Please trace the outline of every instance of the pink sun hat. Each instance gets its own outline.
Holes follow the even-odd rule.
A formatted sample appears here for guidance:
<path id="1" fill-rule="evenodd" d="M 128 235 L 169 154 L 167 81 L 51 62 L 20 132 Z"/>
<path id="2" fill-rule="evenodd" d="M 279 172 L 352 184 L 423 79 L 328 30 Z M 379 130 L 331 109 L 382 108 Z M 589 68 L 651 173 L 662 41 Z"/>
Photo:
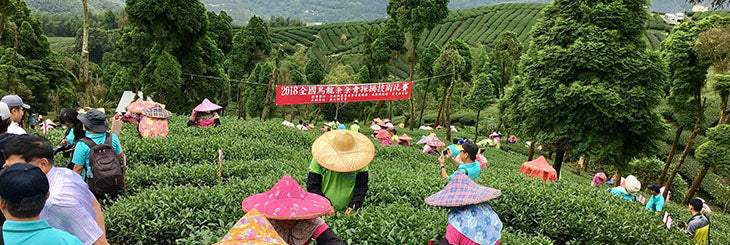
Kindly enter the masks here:
<path id="1" fill-rule="evenodd" d="M 438 147 L 445 146 L 445 143 L 444 143 L 437 138 L 432 138 L 427 141 L 429 142 L 426 142 L 427 145 L 432 146 Z"/>
<path id="2" fill-rule="evenodd" d="M 278 220 L 301 220 L 312 219 L 334 213 L 334 210 L 327 198 L 313 193 L 306 192 L 290 175 L 286 175 L 280 180 L 269 191 L 251 196 L 242 201 L 242 211 L 247 212 L 253 209 L 256 209 L 268 218 Z"/>
<path id="3" fill-rule="evenodd" d="M 222 109 L 222 107 L 218 105 L 213 103 L 208 99 L 207 98 L 203 100 L 203 102 L 194 108 L 191 114 L 190 121 L 194 121 L 197 115 L 197 113 L 202 112 L 208 112 L 217 111 L 221 109 Z"/>
<path id="4" fill-rule="evenodd" d="M 435 194 L 434 194 L 424 200 L 428 205 L 442 207 L 458 207 L 482 203 L 497 198 L 503 193 L 499 190 L 483 186 L 476 183 L 460 171 L 457 171 L 455 176 L 451 180 L 444 189 Z"/>

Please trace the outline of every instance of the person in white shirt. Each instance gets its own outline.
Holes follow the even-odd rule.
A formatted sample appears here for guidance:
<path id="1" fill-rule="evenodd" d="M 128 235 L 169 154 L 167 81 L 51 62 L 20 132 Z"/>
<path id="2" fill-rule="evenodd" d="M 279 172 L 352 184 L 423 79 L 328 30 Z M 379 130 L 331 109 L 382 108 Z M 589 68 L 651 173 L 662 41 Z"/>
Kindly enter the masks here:
<path id="1" fill-rule="evenodd" d="M 23 117 L 25 112 L 25 110 L 29 110 L 31 108 L 30 105 L 24 104 L 22 98 L 17 95 L 5 95 L 0 101 L 6 103 L 10 109 L 11 115 L 11 123 L 9 127 L 7 132 L 11 134 L 15 134 L 19 135 L 26 134 L 26 132 L 19 124 Z"/>

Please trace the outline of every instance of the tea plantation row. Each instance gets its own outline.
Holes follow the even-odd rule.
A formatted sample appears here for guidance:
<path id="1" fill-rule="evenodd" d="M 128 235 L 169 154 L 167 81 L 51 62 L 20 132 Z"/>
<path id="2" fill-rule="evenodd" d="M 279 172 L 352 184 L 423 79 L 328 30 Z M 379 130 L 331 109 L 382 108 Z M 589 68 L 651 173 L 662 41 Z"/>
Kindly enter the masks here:
<path id="1" fill-rule="evenodd" d="M 510 3 L 460 10 L 451 11 L 448 17 L 432 29 L 423 32 L 420 37 L 419 49 L 423 49 L 431 43 L 444 45 L 451 39 L 460 39 L 473 46 L 484 45 L 491 47 L 496 42 L 498 35 L 505 31 L 512 31 L 518 34 L 518 38 L 527 46 L 528 38 L 533 25 L 542 17 L 541 11 L 548 4 L 530 3 Z M 361 39 L 365 32 L 374 26 L 384 27 L 386 19 L 374 20 L 376 21 L 327 24 L 318 26 L 288 27 L 272 28 L 270 33 L 273 43 L 287 43 L 291 45 L 300 44 L 311 48 L 310 55 L 320 58 L 327 56 L 356 55 L 361 52 L 360 45 Z M 662 48 L 660 44 L 667 36 L 672 27 L 664 22 L 658 14 L 652 14 L 647 26 L 646 40 L 651 48 L 656 50 Z M 410 70 L 404 59 L 396 59 L 390 72 L 399 78 L 406 78 Z M 343 35 L 347 39 L 342 39 Z"/>
<path id="2" fill-rule="evenodd" d="M 185 128 L 186 117 L 171 117 L 171 133 L 166 139 L 140 139 L 131 125 L 126 125 L 121 137 L 129 161 L 128 190 L 123 196 L 104 205 L 108 236 L 112 242 L 126 244 L 209 244 L 220 238 L 243 214 L 240 208 L 240 201 L 250 195 L 268 190 L 282 175 L 291 174 L 302 186 L 306 179 L 312 141 L 322 133 L 318 130 L 304 132 L 282 126 L 276 121 L 262 123 L 257 121 L 223 120 L 223 127 L 212 129 Z M 518 172 L 519 166 L 526 158 L 522 155 L 489 148 L 485 154 L 490 162 L 477 181 L 481 184 L 502 190 L 503 196 L 490 203 L 505 224 L 503 244 L 686 244 L 688 240 L 681 232 L 661 228 L 661 217 L 643 210 L 643 206 L 613 198 L 603 188 L 591 188 L 585 176 L 577 176 L 565 169 L 559 182 L 549 183 L 527 178 Z M 376 144 L 376 157 L 370 166 L 370 188 L 364 208 L 350 216 L 336 215 L 324 217 L 336 233 L 351 244 L 425 244 L 429 239 L 442 237 L 449 210 L 425 205 L 423 199 L 441 189 L 448 182 L 440 178 L 435 157 L 420 153 L 420 147 L 382 147 Z M 729 244 L 730 238 L 718 234 L 730 234 L 730 217 L 713 214 L 713 244 Z M 682 221 L 688 219 L 686 208 L 671 203 L 667 208 Z M 220 147 L 224 152 L 222 183 L 218 184 L 217 151 Z M 418 139 L 428 131 L 406 132 Z M 60 139 L 60 130 L 50 134 L 53 141 Z M 59 159 L 56 165 L 63 165 L 64 159 Z M 447 166 L 448 171 L 454 171 L 453 166 Z"/>

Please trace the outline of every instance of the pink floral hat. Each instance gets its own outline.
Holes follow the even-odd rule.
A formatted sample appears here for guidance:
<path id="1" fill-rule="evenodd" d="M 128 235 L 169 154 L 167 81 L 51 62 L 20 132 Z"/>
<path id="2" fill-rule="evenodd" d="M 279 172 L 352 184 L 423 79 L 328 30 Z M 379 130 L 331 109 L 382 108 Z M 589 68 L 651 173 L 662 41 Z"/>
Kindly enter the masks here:
<path id="1" fill-rule="evenodd" d="M 195 121 L 198 112 L 208 112 L 217 111 L 222 109 L 222 107 L 218 105 L 213 103 L 209 100 L 206 97 L 203 102 L 194 108 L 191 114 L 190 121 Z"/>
<path id="2" fill-rule="evenodd" d="M 292 178 L 287 174 L 276 184 L 269 191 L 251 196 L 242 201 L 242 211 L 247 212 L 253 209 L 256 209 L 268 218 L 279 220 L 302 220 L 311 219 L 334 213 L 334 210 L 327 198 L 316 194 L 307 192 Z"/>
<path id="3" fill-rule="evenodd" d="M 437 138 L 430 138 L 426 143 L 427 145 L 432 146 L 438 147 L 445 146 L 445 143 L 444 143 Z"/>
<path id="4" fill-rule="evenodd" d="M 444 189 L 435 194 L 434 194 L 424 200 L 429 205 L 443 207 L 458 207 L 482 203 L 496 198 L 502 195 L 500 190 L 482 186 L 476 183 L 460 171 L 457 171 L 456 175 L 451 180 Z"/>

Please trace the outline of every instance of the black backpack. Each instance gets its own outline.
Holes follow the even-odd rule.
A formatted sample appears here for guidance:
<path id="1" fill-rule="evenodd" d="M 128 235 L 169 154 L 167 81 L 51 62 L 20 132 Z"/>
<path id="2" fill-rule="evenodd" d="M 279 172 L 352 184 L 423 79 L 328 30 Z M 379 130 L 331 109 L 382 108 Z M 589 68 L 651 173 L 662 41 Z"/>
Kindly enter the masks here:
<path id="1" fill-rule="evenodd" d="M 118 157 L 112 145 L 112 136 L 108 132 L 106 135 L 106 140 L 104 144 L 98 145 L 92 140 L 89 138 L 84 138 L 80 140 L 89 146 L 90 150 L 89 157 L 89 164 L 93 177 L 88 179 L 88 185 L 90 189 L 95 195 L 102 196 L 109 194 L 115 194 L 124 189 L 124 173 Z"/>

